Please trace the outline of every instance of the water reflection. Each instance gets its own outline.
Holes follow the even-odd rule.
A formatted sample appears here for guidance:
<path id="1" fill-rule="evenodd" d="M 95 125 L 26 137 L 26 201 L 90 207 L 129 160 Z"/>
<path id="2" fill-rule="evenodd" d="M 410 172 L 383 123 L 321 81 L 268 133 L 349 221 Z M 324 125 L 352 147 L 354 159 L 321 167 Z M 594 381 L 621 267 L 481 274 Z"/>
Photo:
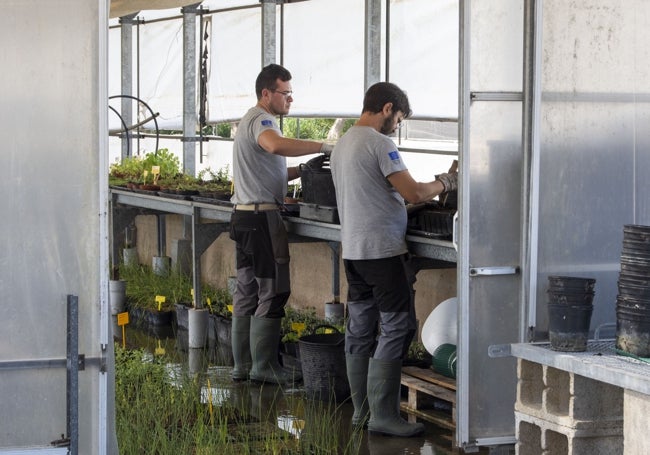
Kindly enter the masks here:
<path id="1" fill-rule="evenodd" d="M 180 386 L 188 373 L 201 383 L 200 402 L 212 407 L 238 411 L 247 416 L 251 424 L 264 425 L 289 434 L 296 439 L 310 438 L 317 434 L 322 438 L 324 434 L 337 439 L 341 454 L 364 455 L 394 455 L 399 454 L 442 455 L 463 453 L 453 447 L 453 432 L 423 421 L 426 428 L 424 435 L 413 438 L 398 438 L 370 435 L 365 431 L 353 432 L 349 425 L 353 410 L 351 402 L 333 403 L 307 400 L 302 387 L 284 388 L 274 385 L 264 385 L 246 382 L 233 383 L 230 378 L 233 358 L 213 343 L 204 349 L 188 349 L 187 331 L 168 328 L 144 329 L 126 326 L 126 340 L 121 339 L 122 332 L 121 327 L 114 331 L 116 341 L 132 348 L 143 348 L 149 361 L 156 357 L 164 357 L 168 374 L 173 385 Z M 248 428 L 235 431 L 254 431 Z"/>

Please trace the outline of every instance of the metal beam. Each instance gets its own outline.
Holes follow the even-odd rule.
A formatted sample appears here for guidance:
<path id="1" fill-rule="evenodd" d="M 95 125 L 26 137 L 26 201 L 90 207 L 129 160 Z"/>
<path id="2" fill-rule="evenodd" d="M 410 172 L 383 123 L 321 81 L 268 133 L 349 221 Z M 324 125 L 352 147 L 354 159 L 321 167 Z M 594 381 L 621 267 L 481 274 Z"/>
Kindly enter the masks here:
<path id="1" fill-rule="evenodd" d="M 380 66 L 381 60 L 381 0 L 366 0 L 365 7 L 364 48 L 365 46 L 364 57 L 364 90 L 366 90 L 372 85 L 381 80 L 381 70 Z"/>
<path id="2" fill-rule="evenodd" d="M 261 63 L 263 67 L 276 62 L 277 47 L 276 42 L 276 0 L 261 0 L 262 8 L 262 18 L 261 55 L 262 60 Z"/>

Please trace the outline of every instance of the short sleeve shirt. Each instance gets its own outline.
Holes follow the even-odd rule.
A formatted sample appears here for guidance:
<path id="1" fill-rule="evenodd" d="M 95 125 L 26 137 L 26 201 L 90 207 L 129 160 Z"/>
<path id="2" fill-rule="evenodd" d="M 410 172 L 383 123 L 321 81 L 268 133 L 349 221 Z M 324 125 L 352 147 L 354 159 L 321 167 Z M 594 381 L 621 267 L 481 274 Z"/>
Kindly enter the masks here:
<path id="1" fill-rule="evenodd" d="M 233 168 L 234 194 L 231 200 L 234 204 L 272 203 L 282 202 L 287 191 L 287 166 L 285 157 L 266 152 L 258 143 L 258 138 L 261 133 L 270 129 L 282 134 L 275 117 L 256 105 L 249 110 L 241 120 L 234 138 L 233 153 Z"/>
<path id="2" fill-rule="evenodd" d="M 390 138 L 370 127 L 362 126 L 352 126 L 338 142 L 331 155 L 330 162 L 336 193 L 338 211 L 341 224 L 342 258 L 356 260 L 385 258 L 407 253 L 406 239 L 407 215 L 404 199 L 392 186 L 387 179 L 389 175 L 407 169 L 394 142 Z"/>

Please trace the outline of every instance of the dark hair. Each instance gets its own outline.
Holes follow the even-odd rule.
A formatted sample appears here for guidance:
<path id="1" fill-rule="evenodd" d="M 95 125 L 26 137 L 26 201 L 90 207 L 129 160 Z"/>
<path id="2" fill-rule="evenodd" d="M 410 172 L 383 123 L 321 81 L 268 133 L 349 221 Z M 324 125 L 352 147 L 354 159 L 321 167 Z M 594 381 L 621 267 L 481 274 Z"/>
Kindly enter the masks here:
<path id="1" fill-rule="evenodd" d="M 282 66 L 277 64 L 270 64 L 263 68 L 257 77 L 255 87 L 257 97 L 258 101 L 262 96 L 262 90 L 265 89 L 273 90 L 277 88 L 277 78 L 284 82 L 291 80 L 292 77 L 290 72 Z"/>
<path id="2" fill-rule="evenodd" d="M 393 103 L 393 112 L 401 111 L 406 119 L 412 114 L 410 107 L 409 101 L 406 93 L 393 83 L 387 82 L 380 82 L 374 84 L 366 91 L 363 102 L 363 108 L 362 113 L 365 112 L 377 113 L 381 111 L 386 103 Z"/>

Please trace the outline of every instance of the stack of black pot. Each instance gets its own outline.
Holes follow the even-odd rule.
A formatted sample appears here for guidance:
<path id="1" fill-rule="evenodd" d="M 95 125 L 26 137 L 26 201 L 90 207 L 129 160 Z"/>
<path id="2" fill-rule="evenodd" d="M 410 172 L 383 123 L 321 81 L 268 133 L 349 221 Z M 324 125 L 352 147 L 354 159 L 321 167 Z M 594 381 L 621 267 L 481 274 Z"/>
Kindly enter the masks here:
<path id="1" fill-rule="evenodd" d="M 623 246 L 621 256 L 621 269 L 618 282 L 618 291 L 616 311 L 617 316 L 616 337 L 616 348 L 620 350 L 639 357 L 650 357 L 650 226 L 632 225 L 624 225 Z"/>
<path id="2" fill-rule="evenodd" d="M 588 278 L 564 276 L 549 276 L 548 302 L 550 348 L 557 351 L 578 352 L 586 350 L 593 307 L 596 279 Z"/>

